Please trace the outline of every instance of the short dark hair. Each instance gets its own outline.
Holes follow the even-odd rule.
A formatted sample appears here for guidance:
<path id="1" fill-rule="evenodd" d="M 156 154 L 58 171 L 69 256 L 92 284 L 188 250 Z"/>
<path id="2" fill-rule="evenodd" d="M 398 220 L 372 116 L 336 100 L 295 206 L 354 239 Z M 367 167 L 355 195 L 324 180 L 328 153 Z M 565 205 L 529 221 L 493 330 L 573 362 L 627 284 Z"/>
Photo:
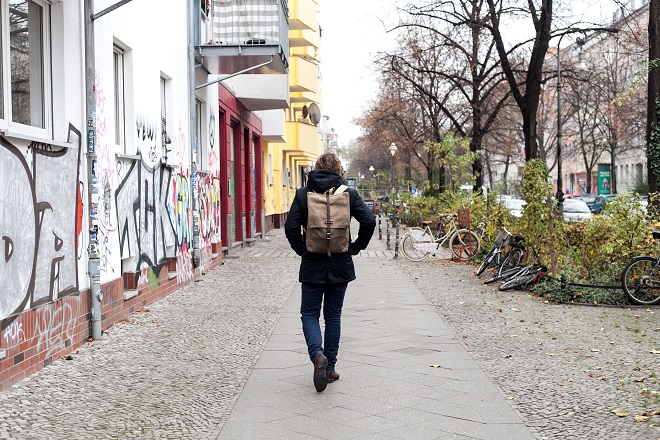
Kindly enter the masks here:
<path id="1" fill-rule="evenodd" d="M 343 178 L 343 175 L 341 161 L 336 153 L 325 153 L 318 157 L 315 166 L 315 170 L 328 170 L 332 171 L 336 173 Z"/>

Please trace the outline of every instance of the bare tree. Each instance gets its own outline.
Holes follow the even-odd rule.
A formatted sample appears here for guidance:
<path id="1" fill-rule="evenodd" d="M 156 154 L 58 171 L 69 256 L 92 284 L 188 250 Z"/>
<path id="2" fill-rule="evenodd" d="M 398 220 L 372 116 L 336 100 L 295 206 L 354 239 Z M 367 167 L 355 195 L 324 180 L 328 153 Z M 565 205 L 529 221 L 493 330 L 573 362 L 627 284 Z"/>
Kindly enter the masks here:
<path id="1" fill-rule="evenodd" d="M 403 87 L 401 78 L 395 75 L 384 74 L 380 81 L 381 89 L 377 98 L 363 115 L 355 121 L 361 126 L 365 133 L 360 140 L 362 148 L 355 158 L 368 167 L 372 166 L 381 170 L 388 170 L 392 160 L 387 149 L 391 142 L 396 142 L 399 149 L 397 163 L 403 163 L 406 180 L 412 178 L 418 164 L 422 165 L 426 172 L 425 178 L 432 183 L 438 179 L 433 173 L 436 168 L 436 159 L 432 153 L 424 150 L 423 145 L 429 134 L 430 120 L 435 120 L 439 111 L 425 108 L 426 102 L 417 95 L 414 90 Z M 440 121 L 434 125 L 443 125 Z"/>
<path id="2" fill-rule="evenodd" d="M 406 11 L 411 18 L 410 22 L 401 23 L 400 26 L 415 30 L 422 50 L 439 52 L 443 54 L 444 63 L 434 68 L 414 64 L 404 57 L 393 58 L 393 69 L 404 77 L 424 95 L 437 100 L 436 104 L 452 123 L 452 130 L 460 136 L 470 138 L 470 152 L 475 153 L 482 152 L 484 136 L 492 129 L 497 115 L 510 97 L 509 89 L 500 94 L 495 92 L 503 90 L 500 86 L 506 80 L 501 72 L 493 39 L 488 30 L 490 23 L 489 11 L 484 0 L 445 0 L 443 1 L 424 1 L 416 5 L 409 5 Z M 450 84 L 455 94 L 450 104 L 462 104 L 467 111 L 456 118 L 455 106 L 450 106 L 438 101 L 431 91 L 417 83 L 414 75 L 405 75 L 404 71 L 412 71 L 417 74 Z M 472 166 L 475 177 L 475 188 L 480 188 L 483 184 L 483 159 L 477 159 Z"/>
<path id="3" fill-rule="evenodd" d="M 504 0 L 487 0 L 490 12 L 491 30 L 500 59 L 503 71 L 511 88 L 512 95 L 521 112 L 523 123 L 523 129 L 525 148 L 525 159 L 529 160 L 540 157 L 538 141 L 538 123 L 537 119 L 543 82 L 546 80 L 543 69 L 544 63 L 551 39 L 566 35 L 596 31 L 610 31 L 606 27 L 579 27 L 562 25 L 553 31 L 554 6 L 555 2 L 551 0 L 531 0 L 516 2 Z M 502 18 L 519 17 L 528 17 L 534 27 L 535 35 L 532 39 L 515 43 L 507 50 L 502 33 Z M 516 70 L 511 60 L 512 56 L 532 44 L 528 61 L 523 71 Z"/>
<path id="4" fill-rule="evenodd" d="M 400 155 L 405 165 L 406 177 L 411 177 L 414 163 L 419 163 L 426 169 L 426 178 L 432 187 L 441 189 L 446 180 L 444 169 L 438 165 L 437 153 L 424 148 L 424 141 L 441 142 L 444 132 L 451 128 L 450 120 L 442 108 L 450 109 L 452 119 L 463 121 L 466 117 L 462 108 L 455 103 L 456 91 L 453 86 L 437 76 L 426 73 L 437 70 L 453 54 L 444 46 L 434 44 L 435 36 L 431 35 L 432 42 L 422 42 L 423 37 L 417 30 L 401 37 L 398 50 L 390 54 L 383 53 L 376 62 L 381 74 L 381 89 L 378 100 L 371 105 L 371 109 L 358 121 L 365 129 L 367 136 L 373 139 L 376 132 L 375 127 L 389 132 L 391 137 L 402 149 Z"/>

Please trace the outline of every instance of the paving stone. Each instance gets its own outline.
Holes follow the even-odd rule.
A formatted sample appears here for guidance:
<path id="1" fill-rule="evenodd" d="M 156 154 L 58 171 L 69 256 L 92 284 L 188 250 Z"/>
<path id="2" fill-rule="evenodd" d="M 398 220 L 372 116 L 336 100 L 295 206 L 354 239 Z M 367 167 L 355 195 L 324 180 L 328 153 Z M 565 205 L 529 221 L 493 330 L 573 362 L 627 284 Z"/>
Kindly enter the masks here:
<path id="1" fill-rule="evenodd" d="M 641 389 L 657 390 L 657 360 L 648 351 L 660 348 L 657 315 L 644 309 L 576 307 L 546 304 L 523 293 L 503 293 L 482 284 L 469 265 L 448 262 L 442 254 L 419 264 L 397 259 L 375 235 L 368 252 L 362 252 L 355 260 L 359 278 L 350 285 L 346 300 L 343 331 L 338 367 L 343 377 L 319 395 L 311 386 L 311 370 L 298 315 L 300 289 L 297 279 L 299 259 L 288 247 L 282 231 L 276 229 L 252 248 L 236 249 L 223 265 L 207 273 L 201 281 L 182 288 L 108 330 L 101 341 L 85 344 L 71 362 L 57 362 L 0 394 L 0 438 L 23 439 L 73 438 L 236 439 L 414 439 L 601 439 L 605 438 L 653 440 L 660 438 L 658 427 L 632 422 L 632 416 L 649 408 Z M 619 419 L 610 410 L 627 409 L 631 416 Z M 311 432 L 309 424 L 327 427 L 324 433 Z M 660 425 L 657 415 L 650 421 Z"/>

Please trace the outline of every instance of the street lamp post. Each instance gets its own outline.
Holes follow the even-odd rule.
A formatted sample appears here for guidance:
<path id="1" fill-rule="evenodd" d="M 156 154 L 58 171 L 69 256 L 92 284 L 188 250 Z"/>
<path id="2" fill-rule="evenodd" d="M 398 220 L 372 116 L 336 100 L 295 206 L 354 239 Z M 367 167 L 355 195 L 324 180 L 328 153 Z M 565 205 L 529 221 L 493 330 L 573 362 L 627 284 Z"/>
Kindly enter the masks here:
<path id="1" fill-rule="evenodd" d="M 557 132 L 556 136 L 557 142 L 557 191 L 556 196 L 560 218 L 563 217 L 563 204 L 564 200 L 562 170 L 562 158 L 561 154 L 563 133 L 562 132 L 561 107 L 561 93 L 562 85 L 561 78 L 560 47 L 561 41 L 566 34 L 562 34 L 557 45 L 557 50 L 556 54 L 557 60 Z M 582 71 L 586 71 L 586 65 L 582 59 L 582 53 L 580 52 L 578 56 L 579 60 L 577 67 L 577 70 Z M 578 38 L 576 41 L 579 46 L 584 45 L 584 40 Z"/>
<path id="2" fill-rule="evenodd" d="M 398 149 L 395 143 L 393 141 L 389 147 L 389 151 L 391 155 L 391 185 L 393 189 L 394 187 L 394 157 Z"/>

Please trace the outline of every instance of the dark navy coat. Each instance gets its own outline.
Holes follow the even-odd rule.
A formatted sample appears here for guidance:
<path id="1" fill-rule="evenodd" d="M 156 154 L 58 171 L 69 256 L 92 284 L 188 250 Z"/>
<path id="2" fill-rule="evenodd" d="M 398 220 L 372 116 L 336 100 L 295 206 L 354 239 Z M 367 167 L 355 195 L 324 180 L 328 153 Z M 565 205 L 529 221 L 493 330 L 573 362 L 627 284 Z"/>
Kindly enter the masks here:
<path id="1" fill-rule="evenodd" d="M 329 255 L 322 253 L 313 253 L 307 252 L 305 244 L 305 237 L 302 227 L 307 225 L 307 193 L 311 191 L 323 193 L 329 189 L 338 187 L 344 183 L 338 174 L 328 170 L 316 170 L 309 173 L 307 186 L 298 189 L 295 196 L 285 224 L 285 234 L 293 250 L 302 257 L 299 274 L 299 281 L 304 283 L 323 284 L 327 283 L 331 284 L 348 282 L 356 279 L 352 257 L 366 248 L 373 234 L 375 227 L 375 218 L 373 212 L 364 202 L 355 189 L 349 188 L 345 191 L 349 193 L 351 216 L 360 223 L 357 239 L 349 244 L 349 252 Z"/>

